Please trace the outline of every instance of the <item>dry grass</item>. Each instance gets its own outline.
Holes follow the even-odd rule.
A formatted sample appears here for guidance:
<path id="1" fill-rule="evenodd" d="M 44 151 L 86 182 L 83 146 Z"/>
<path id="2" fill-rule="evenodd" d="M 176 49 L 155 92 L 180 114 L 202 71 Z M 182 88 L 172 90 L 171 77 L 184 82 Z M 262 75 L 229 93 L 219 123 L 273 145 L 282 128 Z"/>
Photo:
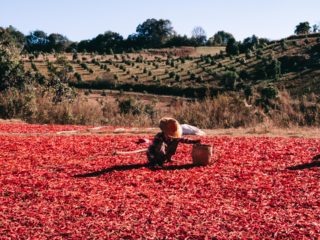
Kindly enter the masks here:
<path id="1" fill-rule="evenodd" d="M 179 113 L 173 114 L 180 122 L 187 123 L 198 126 L 202 128 L 221 128 L 242 127 L 246 127 L 253 126 L 259 123 L 264 121 L 264 116 L 261 111 L 252 110 L 249 108 L 247 108 L 241 99 L 237 97 L 233 97 L 225 95 L 221 95 L 216 98 L 208 98 L 202 101 L 197 101 L 190 103 L 182 102 L 181 107 Z"/>
<path id="2" fill-rule="evenodd" d="M 219 54 L 222 50 L 223 52 L 225 51 L 225 47 L 196 47 L 195 50 L 196 51 L 192 53 L 191 56 L 198 57 L 201 55 L 214 55 Z"/>
<path id="3" fill-rule="evenodd" d="M 320 108 L 319 97 L 312 95 L 298 99 L 292 99 L 287 92 L 281 92 L 278 98 L 270 103 L 271 107 L 267 112 L 264 108 L 253 105 L 248 107 L 240 96 L 234 95 L 220 95 L 215 98 L 207 98 L 201 101 L 197 100 L 193 101 L 179 98 L 163 99 L 156 101 L 154 98 L 144 99 L 140 96 L 130 96 L 134 105 L 130 106 L 133 110 L 137 107 L 145 109 L 148 104 L 148 111 L 143 110 L 138 112 L 130 111 L 123 113 L 119 106 L 119 102 L 129 97 L 125 95 L 120 95 L 116 97 L 111 101 L 108 97 L 93 98 L 88 96 L 80 95 L 72 101 L 67 100 L 57 103 L 52 102 L 53 95 L 48 93 L 44 95 L 36 92 L 23 93 L 16 91 L 9 91 L 0 95 L 0 110 L 1 114 L 0 118 L 18 118 L 33 123 L 67 124 L 98 125 L 128 126 L 145 127 L 157 126 L 160 118 L 164 116 L 172 116 L 178 119 L 182 123 L 186 123 L 197 126 L 203 129 L 220 129 L 245 128 L 253 134 L 267 133 L 272 129 L 291 129 L 294 127 L 320 127 Z"/>

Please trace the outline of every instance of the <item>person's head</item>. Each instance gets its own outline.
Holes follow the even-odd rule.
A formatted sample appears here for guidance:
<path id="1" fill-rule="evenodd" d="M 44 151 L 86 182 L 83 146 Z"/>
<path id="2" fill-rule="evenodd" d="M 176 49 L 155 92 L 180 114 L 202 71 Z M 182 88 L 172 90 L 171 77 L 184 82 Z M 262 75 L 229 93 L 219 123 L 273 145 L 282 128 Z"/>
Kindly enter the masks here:
<path id="1" fill-rule="evenodd" d="M 166 137 L 173 138 L 181 138 L 182 134 L 182 128 L 178 121 L 176 119 L 167 117 L 165 117 L 160 120 L 159 126 L 162 131 Z"/>

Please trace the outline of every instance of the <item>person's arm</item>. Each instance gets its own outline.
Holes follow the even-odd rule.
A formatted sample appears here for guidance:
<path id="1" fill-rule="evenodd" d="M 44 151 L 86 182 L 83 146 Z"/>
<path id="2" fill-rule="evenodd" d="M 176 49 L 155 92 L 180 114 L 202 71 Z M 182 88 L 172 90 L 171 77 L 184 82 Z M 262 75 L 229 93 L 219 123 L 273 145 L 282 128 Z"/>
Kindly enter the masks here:
<path id="1" fill-rule="evenodd" d="M 201 142 L 201 140 L 199 139 L 195 140 L 184 138 L 180 138 L 179 141 L 180 143 L 189 144 L 197 144 Z"/>
<path id="2" fill-rule="evenodd" d="M 164 155 L 165 153 L 165 143 L 162 135 L 161 134 L 157 134 L 154 138 L 153 143 L 155 153 L 160 155 Z"/>

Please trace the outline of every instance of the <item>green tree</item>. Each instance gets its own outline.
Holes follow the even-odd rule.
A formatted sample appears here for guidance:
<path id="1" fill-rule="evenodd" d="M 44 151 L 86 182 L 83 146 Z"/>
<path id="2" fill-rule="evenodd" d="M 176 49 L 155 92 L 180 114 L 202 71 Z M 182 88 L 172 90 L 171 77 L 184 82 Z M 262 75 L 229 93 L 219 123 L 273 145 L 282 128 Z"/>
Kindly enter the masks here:
<path id="1" fill-rule="evenodd" d="M 226 46 L 229 40 L 234 38 L 232 34 L 224 31 L 218 31 L 213 37 L 209 38 L 208 43 L 210 45 Z"/>
<path id="2" fill-rule="evenodd" d="M 9 28 L 1 28 L 0 26 L 0 42 L 5 45 L 13 44 L 15 46 L 22 49 L 25 44 L 25 38 L 24 34 L 20 32 L 15 28 L 12 26 L 7 27 Z"/>
<path id="3" fill-rule="evenodd" d="M 49 41 L 47 45 L 48 45 L 48 51 L 52 52 L 50 51 L 54 50 L 56 52 L 64 52 L 70 44 L 70 42 L 67 37 L 64 36 L 60 34 L 56 33 L 53 33 L 48 36 L 48 41 Z"/>
<path id="4" fill-rule="evenodd" d="M 29 81 L 31 81 L 31 77 L 25 74 L 22 62 L 19 61 L 19 53 L 18 49 L 14 46 L 10 45 L 4 45 L 1 41 L 0 43 L 0 91 L 8 88 L 13 87 L 23 88 L 25 84 Z"/>
<path id="5" fill-rule="evenodd" d="M 238 55 L 239 53 L 239 43 L 237 42 L 236 41 L 234 38 L 233 38 L 229 39 L 229 40 L 226 47 L 226 53 L 230 55 Z"/>
<path id="6" fill-rule="evenodd" d="M 157 20 L 153 18 L 152 19 L 148 19 L 144 22 L 141 24 L 137 26 L 136 31 L 137 33 L 135 37 L 143 41 L 145 45 L 145 47 L 159 47 L 165 43 L 174 33 L 174 31 L 170 20 L 161 19 Z"/>
<path id="7" fill-rule="evenodd" d="M 110 31 L 106 31 L 104 34 L 100 34 L 91 41 L 88 50 L 93 51 L 95 51 L 101 54 L 106 53 L 110 54 L 114 54 L 114 52 L 121 52 L 123 49 L 123 37 L 118 33 Z"/>
<path id="8" fill-rule="evenodd" d="M 234 90 L 235 88 L 236 82 L 239 78 L 239 75 L 234 71 L 227 71 L 227 73 L 226 71 L 222 77 L 221 84 L 228 90 Z"/>
<path id="9" fill-rule="evenodd" d="M 309 22 L 303 22 L 299 23 L 296 27 L 295 32 L 295 34 L 306 34 L 310 33 L 310 29 L 311 29 Z"/>
<path id="10" fill-rule="evenodd" d="M 31 32 L 30 34 L 26 36 L 26 50 L 30 51 L 28 52 L 38 51 L 47 52 L 48 50 L 48 46 L 49 40 L 47 35 L 44 31 L 38 30 Z"/>

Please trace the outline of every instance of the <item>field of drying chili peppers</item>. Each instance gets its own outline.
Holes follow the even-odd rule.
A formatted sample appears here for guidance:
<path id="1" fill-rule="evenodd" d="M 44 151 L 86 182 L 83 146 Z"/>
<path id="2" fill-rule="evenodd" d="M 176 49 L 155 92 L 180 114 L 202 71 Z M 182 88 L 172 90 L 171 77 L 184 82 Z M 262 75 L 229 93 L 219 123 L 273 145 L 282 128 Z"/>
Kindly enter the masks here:
<path id="1" fill-rule="evenodd" d="M 83 128 L 68 126 L 41 126 L 22 124 L 2 124 L 0 131 L 0 239 L 7 239 L 135 239 L 139 238 L 154 239 L 238 239 L 269 239 L 273 238 L 310 239 L 318 239 L 320 232 L 320 170 L 318 162 L 312 162 L 312 157 L 320 153 L 320 139 L 249 137 L 201 137 L 203 143 L 214 145 L 213 165 L 203 167 L 195 167 L 191 165 L 191 145 L 180 145 L 174 158 L 175 162 L 166 165 L 161 169 L 150 169 L 145 164 L 147 160 L 144 154 L 112 156 L 114 150 L 132 150 L 145 147 L 136 143 L 141 136 L 97 135 L 85 136 L 33 135 L 28 133 L 43 133 Z M 151 140 L 153 136 L 142 136 Z M 23 135 L 14 134 L 23 132 Z"/>

